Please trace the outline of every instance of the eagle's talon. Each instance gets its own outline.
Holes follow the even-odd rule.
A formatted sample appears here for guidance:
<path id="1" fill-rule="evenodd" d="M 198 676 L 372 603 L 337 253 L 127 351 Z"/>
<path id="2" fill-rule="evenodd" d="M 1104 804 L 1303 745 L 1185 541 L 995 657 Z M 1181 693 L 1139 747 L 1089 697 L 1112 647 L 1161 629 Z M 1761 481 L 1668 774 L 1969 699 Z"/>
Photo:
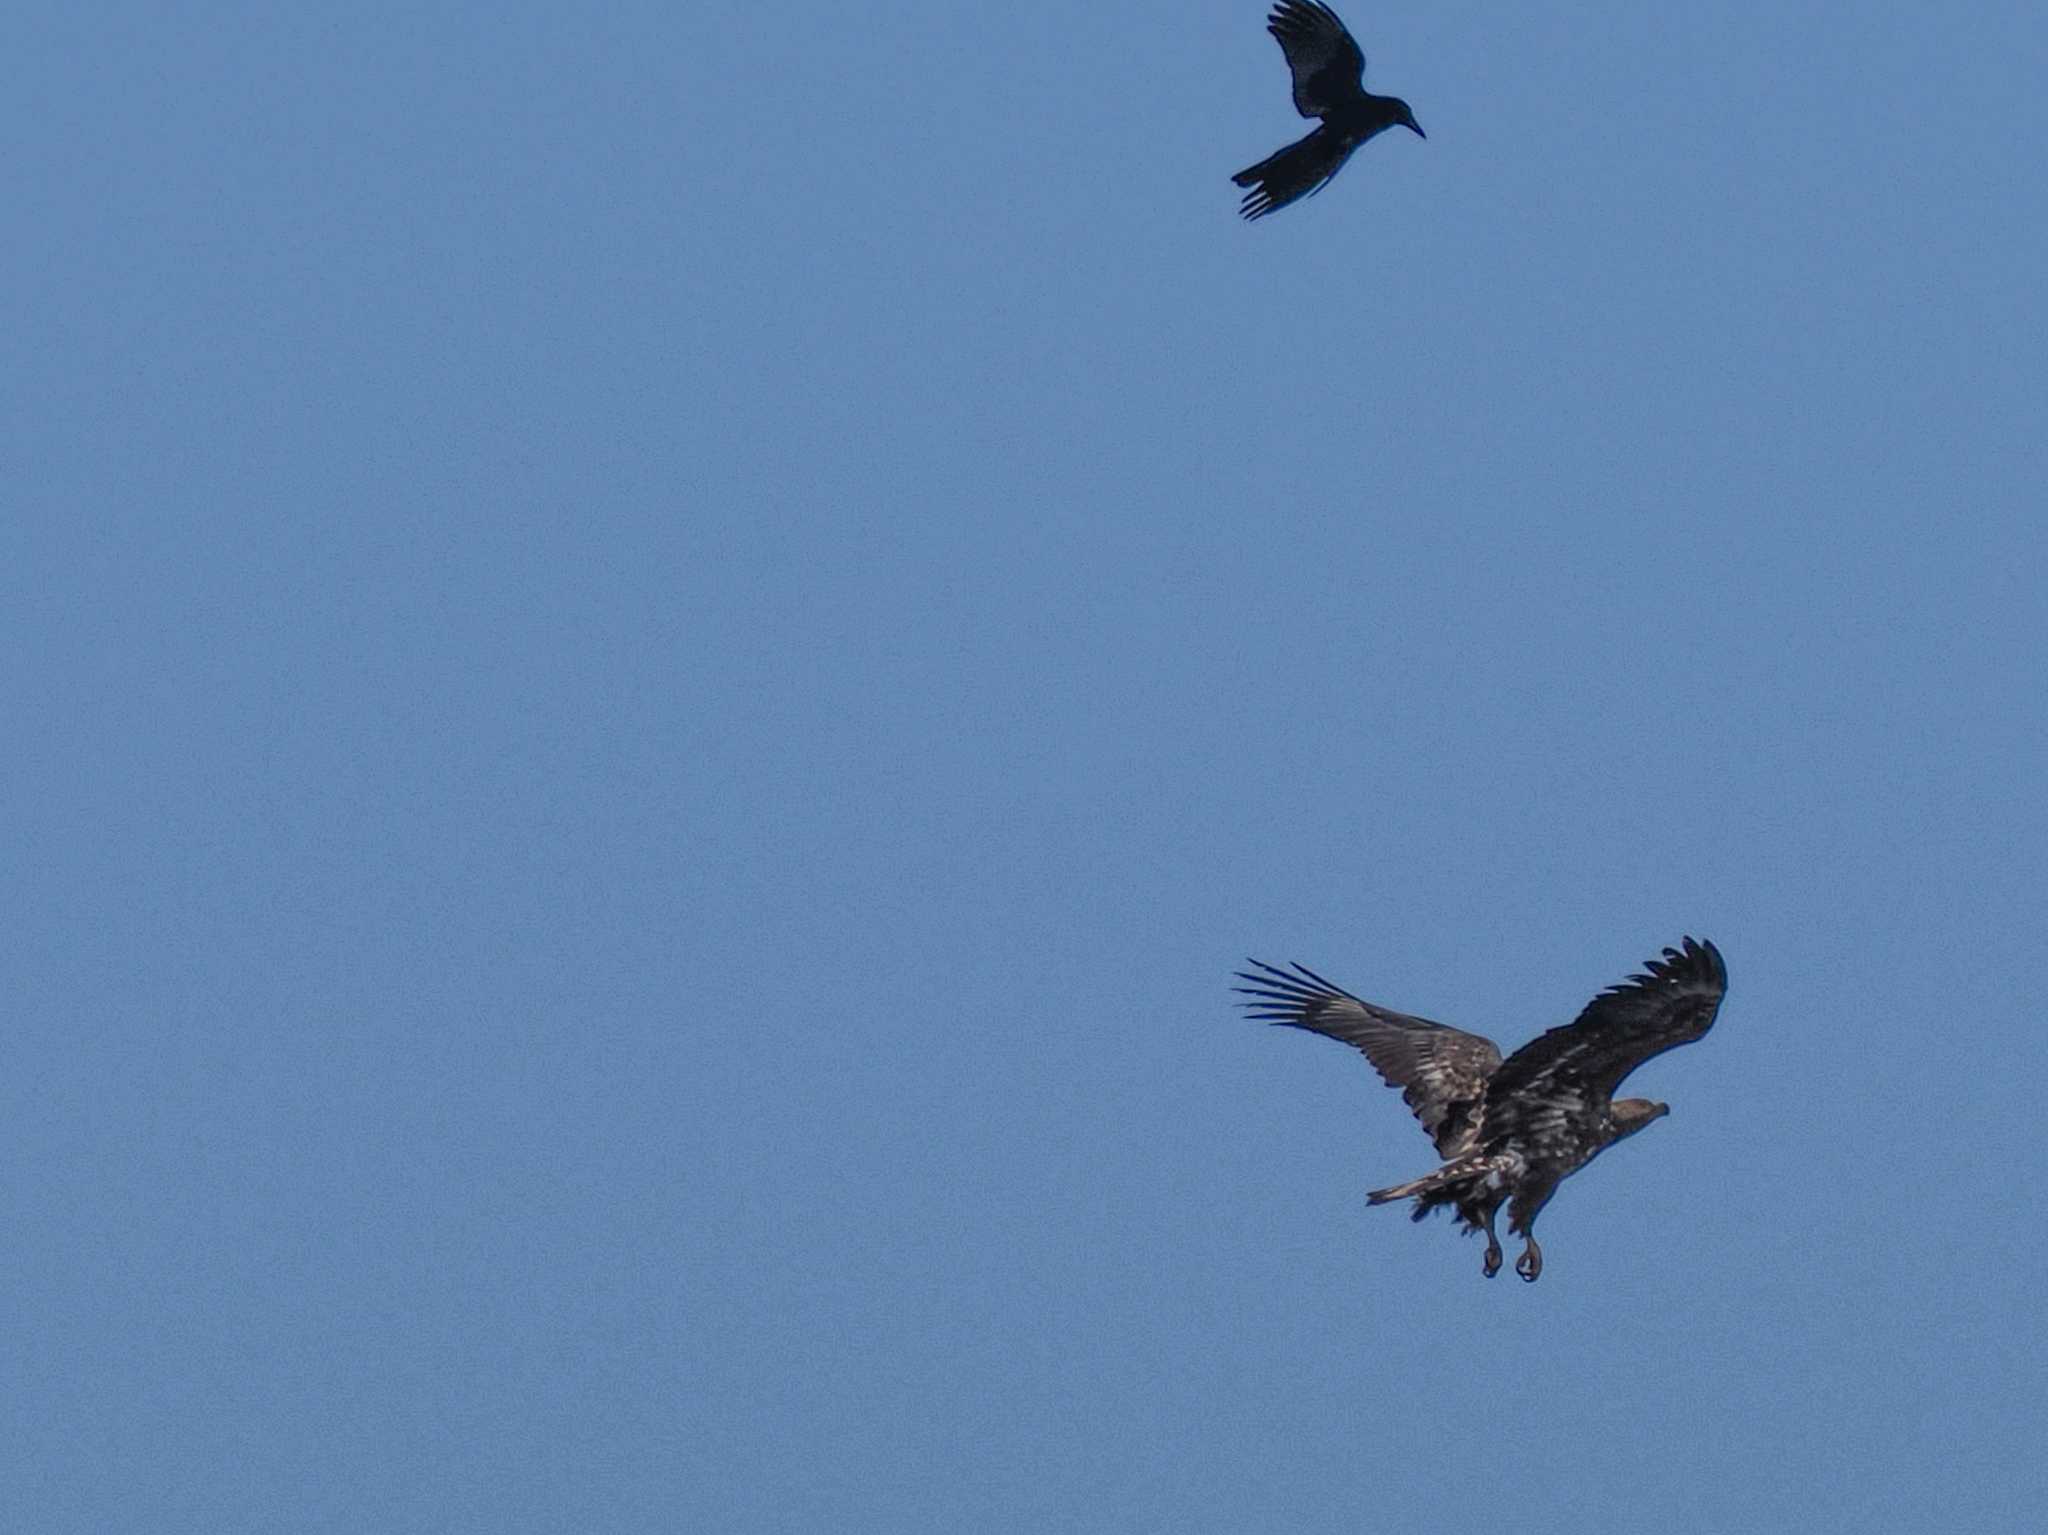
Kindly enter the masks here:
<path id="1" fill-rule="evenodd" d="M 1517 1274 L 1526 1282 L 1536 1282 L 1542 1270 L 1542 1256 L 1539 1248 L 1532 1240 L 1517 1261 L 1515 1266 Z"/>
<path id="2" fill-rule="evenodd" d="M 1495 1243 L 1489 1246 L 1484 1256 L 1483 1267 L 1484 1276 L 1490 1279 L 1496 1275 L 1502 1266 L 1503 1258 L 1503 1250 Z"/>

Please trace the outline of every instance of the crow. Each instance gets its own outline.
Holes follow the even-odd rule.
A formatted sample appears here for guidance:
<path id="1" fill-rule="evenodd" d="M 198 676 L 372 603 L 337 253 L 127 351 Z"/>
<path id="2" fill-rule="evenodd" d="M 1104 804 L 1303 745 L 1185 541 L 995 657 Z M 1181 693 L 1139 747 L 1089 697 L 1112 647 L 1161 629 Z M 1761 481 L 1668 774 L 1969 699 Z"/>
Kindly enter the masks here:
<path id="1" fill-rule="evenodd" d="M 1332 179 L 1359 145 L 1392 126 L 1403 126 L 1426 138 L 1405 100 L 1368 93 L 1363 89 L 1364 55 L 1338 16 L 1321 0 L 1278 0 L 1268 19 L 1268 29 L 1279 43 L 1292 73 L 1294 103 L 1302 117 L 1321 118 L 1321 124 L 1307 136 L 1232 177 L 1237 186 L 1251 188 L 1242 199 L 1241 216 L 1252 221 L 1318 190 Z"/>

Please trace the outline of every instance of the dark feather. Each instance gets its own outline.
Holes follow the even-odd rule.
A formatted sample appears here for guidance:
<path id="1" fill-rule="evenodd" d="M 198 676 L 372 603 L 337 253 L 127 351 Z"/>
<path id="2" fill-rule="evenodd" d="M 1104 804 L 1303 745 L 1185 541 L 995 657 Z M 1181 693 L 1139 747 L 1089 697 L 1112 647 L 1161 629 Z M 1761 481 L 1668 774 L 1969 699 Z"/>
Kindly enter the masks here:
<path id="1" fill-rule="evenodd" d="M 1234 989 L 1255 1000 L 1243 1004 L 1251 1017 L 1264 1022 L 1304 1029 L 1350 1045 L 1364 1053 L 1387 1085 L 1397 1087 L 1442 1156 L 1448 1159 L 1470 1148 L 1488 1078 L 1503 1058 L 1489 1039 L 1363 1001 L 1299 964 L 1291 972 L 1251 959 L 1262 975 L 1239 971 L 1239 978 L 1254 984 Z"/>
<path id="2" fill-rule="evenodd" d="M 1364 55 L 1344 24 L 1328 6 L 1311 0 L 1280 0 L 1269 17 L 1268 29 L 1281 46 L 1292 75 L 1294 104 L 1304 118 L 1326 117 L 1342 106 L 1354 104 L 1363 96 Z"/>
<path id="3" fill-rule="evenodd" d="M 1586 1006 L 1573 1023 L 1549 1030 L 1516 1051 L 1493 1076 L 1488 1087 L 1488 1110 L 1518 1096 L 1543 1093 L 1548 1085 L 1568 1082 L 1605 1100 L 1634 1069 L 1658 1054 L 1702 1038 L 1712 1026 L 1728 983 L 1725 965 L 1715 946 L 1685 937 L 1681 949 L 1665 949 L 1661 958 L 1647 963 L 1646 971 L 1608 989 Z"/>
<path id="4" fill-rule="evenodd" d="M 1235 185 L 1251 188 L 1241 201 L 1240 213 L 1248 220 L 1255 220 L 1321 190 L 1342 168 L 1357 146 L 1325 127 L 1319 127 L 1310 134 L 1232 177 Z"/>

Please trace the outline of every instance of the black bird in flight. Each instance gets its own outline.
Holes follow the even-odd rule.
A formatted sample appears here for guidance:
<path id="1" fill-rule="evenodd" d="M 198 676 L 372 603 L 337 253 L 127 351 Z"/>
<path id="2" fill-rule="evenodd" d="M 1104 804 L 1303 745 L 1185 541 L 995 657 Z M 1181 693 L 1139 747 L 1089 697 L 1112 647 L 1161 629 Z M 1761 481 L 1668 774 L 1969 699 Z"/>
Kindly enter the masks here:
<path id="1" fill-rule="evenodd" d="M 1303 117 L 1323 120 L 1310 134 L 1231 178 L 1237 186 L 1250 188 L 1241 203 L 1241 215 L 1252 221 L 1318 190 L 1332 179 L 1359 145 L 1392 126 L 1405 126 L 1426 139 L 1405 100 L 1366 93 L 1363 87 L 1364 55 L 1338 16 L 1319 0 L 1279 0 L 1268 19 L 1268 29 L 1280 44 L 1292 74 L 1294 103 Z"/>
<path id="2" fill-rule="evenodd" d="M 1728 983 L 1724 962 L 1713 944 L 1686 938 L 1634 976 L 1591 1000 L 1573 1023 L 1550 1029 L 1503 1060 L 1497 1045 L 1483 1037 L 1364 1002 L 1297 963 L 1291 972 L 1251 960 L 1262 974 L 1238 973 L 1252 1018 L 1315 1032 L 1361 1049 L 1386 1083 L 1399 1088 L 1444 1162 L 1434 1173 L 1368 1194 L 1369 1204 L 1415 1199 L 1414 1220 L 1449 1206 L 1467 1230 L 1487 1237 L 1483 1273 L 1492 1278 L 1503 1261 L 1493 1222 L 1500 1205 L 1508 1202 L 1512 1233 L 1527 1239 L 1515 1270 L 1527 1282 L 1540 1276 L 1543 1260 L 1532 1225 L 1561 1182 L 1611 1145 L 1668 1113 L 1668 1104 L 1611 1096 L 1622 1080 L 1655 1055 L 1702 1038 L 1712 1026 Z"/>

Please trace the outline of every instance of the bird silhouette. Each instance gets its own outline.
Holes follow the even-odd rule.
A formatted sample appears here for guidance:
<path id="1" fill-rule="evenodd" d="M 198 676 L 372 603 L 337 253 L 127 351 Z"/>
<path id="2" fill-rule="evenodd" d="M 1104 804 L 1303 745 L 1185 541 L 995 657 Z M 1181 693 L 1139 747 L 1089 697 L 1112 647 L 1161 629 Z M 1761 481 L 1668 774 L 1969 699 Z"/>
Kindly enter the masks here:
<path id="1" fill-rule="evenodd" d="M 1268 29 L 1278 42 L 1291 70 L 1294 105 L 1304 118 L 1320 118 L 1322 123 L 1305 137 L 1233 176 L 1235 185 L 1250 188 L 1241 202 L 1241 216 L 1253 221 L 1326 186 L 1360 145 L 1391 126 L 1403 126 L 1426 138 L 1405 100 L 1368 93 L 1362 86 L 1365 61 L 1362 51 L 1336 14 L 1318 0 L 1278 0 L 1268 19 Z"/>

